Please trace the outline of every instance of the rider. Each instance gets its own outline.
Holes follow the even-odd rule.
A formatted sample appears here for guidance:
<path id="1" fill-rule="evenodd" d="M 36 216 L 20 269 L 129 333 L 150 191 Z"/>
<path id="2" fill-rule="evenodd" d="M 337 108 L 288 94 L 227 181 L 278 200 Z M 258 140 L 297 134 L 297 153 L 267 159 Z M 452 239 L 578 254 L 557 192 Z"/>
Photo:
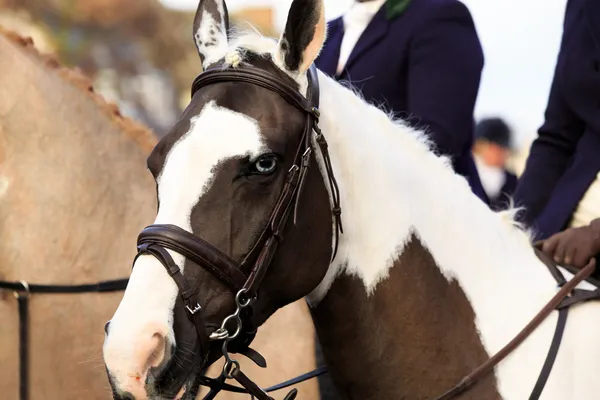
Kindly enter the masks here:
<path id="1" fill-rule="evenodd" d="M 349 81 L 368 102 L 379 105 L 428 132 L 438 152 L 451 157 L 453 166 L 456 172 L 466 177 L 474 193 L 487 202 L 487 197 L 481 184 L 471 151 L 474 125 L 473 113 L 479 87 L 484 58 L 479 39 L 469 10 L 459 0 L 357 0 L 345 15 L 328 23 L 327 39 L 316 62 L 317 68 L 338 80 Z"/>
<path id="2" fill-rule="evenodd" d="M 600 121 L 600 0 L 569 0 L 566 7 L 563 36 L 549 97 L 544 121 L 531 148 L 524 173 L 521 177 L 514 195 L 515 204 L 525 208 L 522 218 L 525 224 L 532 227 L 537 239 L 552 238 L 546 242 L 544 249 L 559 263 L 584 265 L 591 256 L 600 253 L 600 247 L 594 240 L 600 229 Z M 551 237 L 566 229 L 564 233 Z"/>
<path id="3" fill-rule="evenodd" d="M 510 205 L 510 199 L 517 185 L 517 176 L 506 169 L 506 163 L 511 150 L 511 142 L 512 130 L 502 118 L 485 118 L 478 122 L 475 128 L 475 142 L 473 148 L 474 159 L 477 167 L 482 184 L 490 201 L 490 207 L 495 210 L 504 209 Z"/>

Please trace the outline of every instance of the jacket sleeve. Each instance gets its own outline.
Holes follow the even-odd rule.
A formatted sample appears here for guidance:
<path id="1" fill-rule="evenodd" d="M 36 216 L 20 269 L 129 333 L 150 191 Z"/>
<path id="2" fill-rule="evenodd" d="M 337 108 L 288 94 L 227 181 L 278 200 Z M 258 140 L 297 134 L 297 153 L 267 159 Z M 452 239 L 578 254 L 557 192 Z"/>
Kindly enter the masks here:
<path id="1" fill-rule="evenodd" d="M 561 69 L 559 62 L 557 62 L 545 113 L 544 122 L 538 131 L 538 136 L 532 143 L 524 172 L 519 181 L 514 196 L 515 205 L 524 208 L 524 214 L 520 217 L 527 225 L 531 225 L 537 216 L 542 212 L 558 181 L 565 171 L 576 149 L 578 142 L 585 130 L 585 123 L 578 117 L 565 100 L 564 90 L 560 76 L 565 74 Z"/>
<path id="2" fill-rule="evenodd" d="M 474 106 L 476 101 L 484 59 L 482 50 L 474 24 L 469 11 L 461 2 L 441 2 L 436 4 L 411 39 L 408 70 L 408 112 L 412 118 L 416 118 L 418 127 L 425 128 L 439 153 L 453 157 L 470 150 L 474 124 Z"/>

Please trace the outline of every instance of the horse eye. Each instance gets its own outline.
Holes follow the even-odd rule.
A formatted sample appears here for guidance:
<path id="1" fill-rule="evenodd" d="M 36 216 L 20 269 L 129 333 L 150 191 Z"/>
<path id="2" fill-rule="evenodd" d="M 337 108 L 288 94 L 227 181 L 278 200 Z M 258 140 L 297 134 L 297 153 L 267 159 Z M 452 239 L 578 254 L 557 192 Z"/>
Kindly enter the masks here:
<path id="1" fill-rule="evenodd" d="M 271 154 L 261 156 L 254 164 L 254 167 L 257 173 L 262 174 L 268 174 L 272 173 L 276 170 L 278 162 L 277 157 Z"/>

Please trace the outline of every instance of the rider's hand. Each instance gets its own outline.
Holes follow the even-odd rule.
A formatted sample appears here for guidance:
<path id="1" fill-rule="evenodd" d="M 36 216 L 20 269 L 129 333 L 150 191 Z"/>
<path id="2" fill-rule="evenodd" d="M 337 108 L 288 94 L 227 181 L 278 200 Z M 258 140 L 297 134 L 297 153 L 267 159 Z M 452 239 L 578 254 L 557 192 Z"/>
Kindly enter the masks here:
<path id="1" fill-rule="evenodd" d="M 542 242 L 542 251 L 554 259 L 557 264 L 563 264 L 579 268 L 583 268 L 591 259 L 600 253 L 600 219 L 596 219 L 589 225 L 576 228 L 570 228 L 554 235 Z"/>

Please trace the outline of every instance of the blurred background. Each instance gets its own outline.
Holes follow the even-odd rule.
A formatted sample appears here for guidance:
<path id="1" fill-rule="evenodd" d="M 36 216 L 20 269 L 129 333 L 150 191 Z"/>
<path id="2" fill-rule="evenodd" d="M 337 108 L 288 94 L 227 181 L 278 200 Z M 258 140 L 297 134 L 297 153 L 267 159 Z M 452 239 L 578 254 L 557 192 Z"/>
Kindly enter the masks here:
<path id="1" fill-rule="evenodd" d="M 188 100 L 190 83 L 201 68 L 191 40 L 191 24 L 197 1 L 190 0 L 0 0 L 0 25 L 21 34 L 31 36 L 42 51 L 56 53 L 64 65 L 79 68 L 92 79 L 96 90 L 108 100 L 117 104 L 123 114 L 147 125 L 160 138 L 172 125 Z M 557 54 L 566 0 L 506 0 L 499 2 L 487 2 L 479 0 L 463 0 L 473 14 L 485 55 L 485 66 L 476 109 L 476 119 L 497 115 L 505 119 L 514 130 L 515 149 L 509 167 L 520 172 L 525 153 L 541 122 Z M 278 35 L 283 26 L 291 0 L 229 0 L 228 5 L 235 23 L 244 24 L 248 22 L 267 35 Z M 326 0 L 327 19 L 341 15 L 350 5 L 353 0 Z M 522 10 L 525 6 L 528 12 L 514 13 L 517 6 Z"/>

